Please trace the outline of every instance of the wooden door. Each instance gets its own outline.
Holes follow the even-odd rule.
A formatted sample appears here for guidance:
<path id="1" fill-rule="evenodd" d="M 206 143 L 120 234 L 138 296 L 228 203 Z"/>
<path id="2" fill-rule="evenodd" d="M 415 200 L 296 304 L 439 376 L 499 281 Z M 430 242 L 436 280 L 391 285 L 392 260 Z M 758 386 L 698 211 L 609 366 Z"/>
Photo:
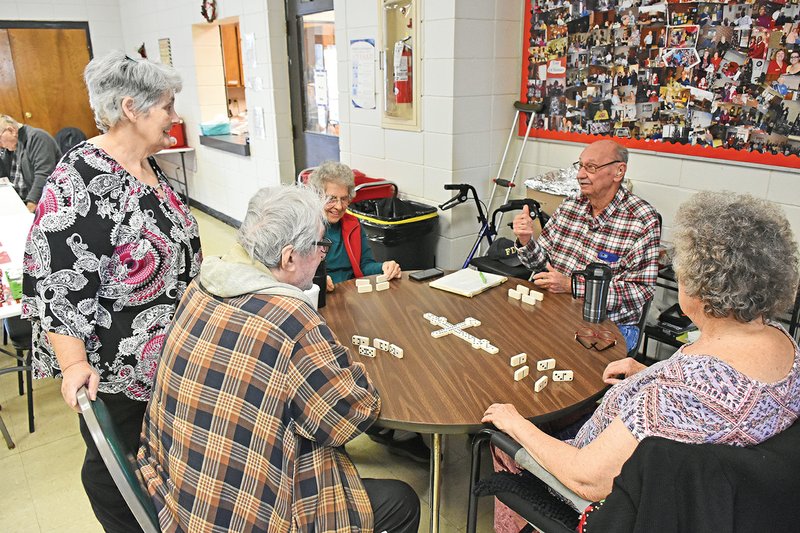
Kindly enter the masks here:
<path id="1" fill-rule="evenodd" d="M 22 109 L 18 90 L 15 69 L 8 37 L 8 31 L 0 28 L 0 114 L 6 114 L 11 116 L 18 120 L 22 120 Z"/>
<path id="2" fill-rule="evenodd" d="M 63 127 L 78 127 L 90 138 L 98 133 L 88 101 L 88 94 L 83 81 L 83 70 L 91 58 L 85 29 L 61 28 L 8 28 L 0 31 L 0 74 L 0 105 L 3 111 L 21 122 L 45 130 L 54 136 Z M 14 106 L 12 82 L 16 86 L 18 106 Z M 9 67 L 6 58 L 10 55 L 12 63 Z M 4 54 L 4 45 L 10 54 Z"/>

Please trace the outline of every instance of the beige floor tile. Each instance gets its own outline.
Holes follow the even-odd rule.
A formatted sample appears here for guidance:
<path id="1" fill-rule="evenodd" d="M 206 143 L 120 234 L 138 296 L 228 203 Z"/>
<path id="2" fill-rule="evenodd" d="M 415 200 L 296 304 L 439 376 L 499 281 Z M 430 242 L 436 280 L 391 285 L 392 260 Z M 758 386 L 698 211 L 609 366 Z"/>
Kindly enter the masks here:
<path id="1" fill-rule="evenodd" d="M 60 380 L 49 379 L 45 380 L 37 380 L 34 385 L 34 397 L 35 433 L 28 433 L 27 397 L 17 397 L 8 404 L 9 408 L 13 407 L 12 420 L 17 437 L 17 446 L 22 450 L 28 450 L 58 441 L 66 437 L 74 436 L 79 433 L 77 414 L 70 410 L 63 401 L 60 390 Z"/>
<path id="2" fill-rule="evenodd" d="M 0 505 L 0 529 L 6 533 L 40 531 L 30 488 L 25 473 L 22 459 L 19 453 L 18 454 L 0 459 L 0 472 L 2 472 L 3 486 L 2 490 L 3 494 Z"/>
<path id="3" fill-rule="evenodd" d="M 85 451 L 85 446 L 80 436 L 75 435 L 21 453 L 25 473 L 31 492 L 39 525 L 42 531 L 60 529 L 71 524 L 81 524 L 85 526 L 84 532 L 95 530 L 96 521 L 84 492 L 80 479 L 80 471 Z"/>
<path id="4" fill-rule="evenodd" d="M 204 256 L 219 256 L 224 254 L 235 241 L 236 229 L 196 209 L 192 209 L 192 213 L 198 221 L 200 232 L 201 245 Z"/>

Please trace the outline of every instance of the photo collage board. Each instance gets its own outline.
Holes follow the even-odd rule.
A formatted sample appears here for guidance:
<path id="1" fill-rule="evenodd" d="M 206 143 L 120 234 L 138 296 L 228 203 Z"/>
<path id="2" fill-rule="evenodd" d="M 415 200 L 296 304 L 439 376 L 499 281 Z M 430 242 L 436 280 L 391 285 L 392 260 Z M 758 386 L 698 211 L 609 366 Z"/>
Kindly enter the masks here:
<path id="1" fill-rule="evenodd" d="M 800 145 L 800 0 L 721 2 L 688 2 L 671 0 L 526 0 L 521 102 L 543 102 L 543 110 L 533 116 L 534 136 L 580 140 L 581 134 L 614 136 L 628 146 L 656 149 L 653 140 L 684 147 L 675 152 L 696 153 L 687 147 L 727 148 L 718 152 L 752 153 L 749 159 L 735 156 L 721 158 L 760 161 L 797 168 Z M 759 158 L 758 154 L 777 157 Z"/>

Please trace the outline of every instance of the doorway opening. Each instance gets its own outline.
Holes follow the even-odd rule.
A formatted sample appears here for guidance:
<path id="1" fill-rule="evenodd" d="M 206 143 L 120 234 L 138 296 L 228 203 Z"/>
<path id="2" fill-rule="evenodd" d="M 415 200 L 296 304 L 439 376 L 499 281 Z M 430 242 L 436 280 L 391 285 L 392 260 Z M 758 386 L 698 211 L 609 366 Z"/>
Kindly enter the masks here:
<path id="1" fill-rule="evenodd" d="M 339 123 L 338 68 L 335 35 L 335 19 L 332 0 L 287 0 L 288 42 L 295 167 L 297 172 L 325 161 L 339 159 Z"/>

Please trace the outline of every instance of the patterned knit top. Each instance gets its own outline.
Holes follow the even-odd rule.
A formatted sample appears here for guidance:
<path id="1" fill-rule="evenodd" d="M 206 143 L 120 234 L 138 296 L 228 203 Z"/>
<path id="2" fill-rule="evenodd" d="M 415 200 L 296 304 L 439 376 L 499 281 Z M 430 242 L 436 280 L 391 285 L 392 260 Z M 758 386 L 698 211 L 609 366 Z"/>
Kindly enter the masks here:
<path id="1" fill-rule="evenodd" d="M 794 362 L 787 376 L 776 382 L 766 383 L 750 378 L 715 356 L 684 354 L 682 347 L 668 360 L 657 363 L 612 387 L 594 414 L 579 431 L 571 443 L 580 448 L 590 443 L 618 416 L 638 441 L 652 435 L 688 443 L 708 443 L 746 446 L 758 444 L 789 427 L 800 415 L 800 350 L 794 340 Z M 769 323 L 775 327 L 786 333 L 780 325 Z"/>

